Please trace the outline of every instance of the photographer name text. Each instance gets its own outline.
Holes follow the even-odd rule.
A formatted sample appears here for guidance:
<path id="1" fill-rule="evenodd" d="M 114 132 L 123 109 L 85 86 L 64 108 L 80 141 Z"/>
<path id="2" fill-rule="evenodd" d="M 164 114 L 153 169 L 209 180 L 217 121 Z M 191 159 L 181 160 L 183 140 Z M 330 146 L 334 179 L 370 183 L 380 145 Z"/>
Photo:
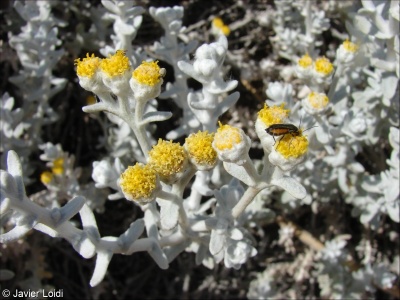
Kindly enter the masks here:
<path id="1" fill-rule="evenodd" d="M 51 290 L 47 291 L 47 290 L 42 289 L 40 290 L 35 290 L 37 291 L 29 290 L 25 291 L 15 290 L 14 294 L 11 296 L 15 297 L 34 298 L 42 297 L 45 298 L 54 298 L 63 297 L 63 291 L 62 289 L 58 290 Z"/>

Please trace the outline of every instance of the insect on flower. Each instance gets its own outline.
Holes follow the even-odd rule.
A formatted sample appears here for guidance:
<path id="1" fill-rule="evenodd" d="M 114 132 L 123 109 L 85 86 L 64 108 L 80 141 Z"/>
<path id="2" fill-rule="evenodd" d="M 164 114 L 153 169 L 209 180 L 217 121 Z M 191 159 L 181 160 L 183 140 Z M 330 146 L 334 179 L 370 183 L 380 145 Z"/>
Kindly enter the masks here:
<path id="1" fill-rule="evenodd" d="M 281 140 L 286 134 L 290 134 L 294 137 L 303 134 L 301 133 L 317 126 L 315 126 L 305 129 L 307 130 L 302 130 L 292 124 L 272 124 L 272 125 L 265 129 L 267 133 L 271 135 L 274 139 L 275 143 L 274 146 L 276 143 L 275 136 L 282 136 Z"/>

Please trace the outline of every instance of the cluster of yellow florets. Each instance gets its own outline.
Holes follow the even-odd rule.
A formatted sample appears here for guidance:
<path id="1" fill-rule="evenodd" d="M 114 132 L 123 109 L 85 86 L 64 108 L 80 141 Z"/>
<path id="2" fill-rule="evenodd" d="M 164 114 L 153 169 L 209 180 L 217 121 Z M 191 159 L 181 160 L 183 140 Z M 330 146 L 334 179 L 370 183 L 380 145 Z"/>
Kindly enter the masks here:
<path id="1" fill-rule="evenodd" d="M 125 51 L 121 50 L 119 50 L 113 55 L 111 55 L 107 58 L 101 60 L 100 65 L 100 69 L 109 77 L 114 77 L 123 75 L 125 72 L 129 71 L 131 67 L 130 64 L 128 57 L 125 55 Z"/>
<path id="2" fill-rule="evenodd" d="M 308 95 L 308 101 L 311 106 L 316 109 L 322 109 L 326 107 L 329 103 L 329 99 L 326 94 L 322 93 L 312 92 Z"/>
<path id="3" fill-rule="evenodd" d="M 285 121 L 288 117 L 290 110 L 284 109 L 284 103 L 280 104 L 282 105 L 277 106 L 277 105 L 270 107 L 265 104 L 263 109 L 261 109 L 258 113 L 258 118 L 263 121 L 263 122 L 267 128 L 273 124 L 275 124 L 284 123 Z"/>
<path id="4" fill-rule="evenodd" d="M 314 65 L 314 67 L 315 71 L 319 73 L 324 75 L 328 75 L 332 73 L 334 68 L 333 69 L 333 64 L 325 57 L 321 57 L 317 59 L 316 58 Z"/>
<path id="5" fill-rule="evenodd" d="M 218 128 L 214 138 L 214 147 L 221 151 L 223 150 L 227 150 L 232 149 L 235 145 L 240 143 L 242 142 L 242 138 L 238 128 L 233 127 L 229 125 L 223 125 L 221 123 L 219 128 Z"/>
<path id="6" fill-rule="evenodd" d="M 133 166 L 129 166 L 120 176 L 119 184 L 125 196 L 130 200 L 138 201 L 142 203 L 146 203 L 151 201 L 155 198 L 151 196 L 153 195 L 158 185 L 158 180 L 157 175 L 154 169 L 147 165 L 137 163 Z"/>
<path id="7" fill-rule="evenodd" d="M 77 75 L 81 77 L 86 77 L 91 78 L 97 71 L 101 71 L 109 77 L 115 77 L 123 75 L 131 69 L 129 58 L 125 55 L 125 51 L 121 50 L 117 50 L 115 54 L 111 55 L 107 58 L 101 59 L 93 54 L 90 56 L 86 53 L 86 58 L 80 59 L 79 58 L 75 60 L 75 64 L 77 67 Z M 143 61 L 142 64 L 133 71 L 132 76 L 138 82 L 144 85 L 153 86 L 159 83 L 163 76 L 164 69 L 159 68 L 157 61 L 147 62 Z"/>
<path id="8" fill-rule="evenodd" d="M 182 172 L 187 161 L 187 156 L 185 151 L 183 147 L 178 143 L 174 143 L 171 141 L 167 141 L 159 139 L 158 143 L 149 151 L 149 163 L 154 170 L 159 174 L 162 179 L 169 181 L 169 179 L 178 173 Z"/>
<path id="9" fill-rule="evenodd" d="M 51 163 L 51 171 L 46 171 L 42 172 L 40 176 L 40 180 L 43 184 L 47 185 L 48 184 L 53 180 L 55 174 L 57 176 L 63 175 L 65 170 L 64 163 L 64 159 L 65 158 L 61 157 L 56 159 Z"/>
<path id="10" fill-rule="evenodd" d="M 201 132 L 203 131 L 198 131 L 198 133 L 192 134 L 185 140 L 185 148 L 191 161 L 198 166 L 214 166 L 217 160 L 217 155 L 216 151 L 212 148 L 212 143 L 214 139 L 214 134 L 207 131 Z"/>
<path id="11" fill-rule="evenodd" d="M 79 58 L 75 60 L 75 64 L 77 67 L 77 75 L 81 77 L 86 77 L 91 78 L 97 71 L 99 67 L 101 60 L 101 59 L 97 57 L 93 54 L 90 57 L 88 52 L 85 59 L 84 57 L 82 60 Z"/>
<path id="12" fill-rule="evenodd" d="M 222 33 L 223 35 L 227 36 L 230 34 L 230 30 L 229 26 L 225 25 L 222 19 L 218 17 L 215 17 L 212 22 L 212 26 L 214 31 L 218 31 Z"/>
<path id="13" fill-rule="evenodd" d="M 256 130 L 266 151 L 270 152 L 274 149 L 285 158 L 293 157 L 296 158 L 305 154 L 308 149 L 308 142 L 306 137 L 302 135 L 302 129 L 292 130 L 297 128 L 288 122 L 289 113 L 290 111 L 284 108 L 284 102 L 279 106 L 270 107 L 266 105 L 258 112 L 258 119 L 256 123 Z M 272 129 L 268 130 L 273 124 L 274 126 Z"/>
<path id="14" fill-rule="evenodd" d="M 145 61 L 137 68 L 136 68 L 132 74 L 132 77 L 138 82 L 144 85 L 153 86 L 154 86 L 159 83 L 163 76 L 162 70 L 158 65 L 158 61 L 146 62 Z"/>
<path id="15" fill-rule="evenodd" d="M 354 43 L 350 41 L 347 38 L 343 43 L 343 48 L 349 52 L 355 53 L 356 51 L 357 53 L 359 46 Z"/>
<path id="16" fill-rule="evenodd" d="M 302 67 L 303 68 L 307 68 L 312 66 L 313 62 L 312 58 L 307 54 L 303 55 L 298 61 L 298 65 Z"/>
<path id="17" fill-rule="evenodd" d="M 313 61 L 311 57 L 307 54 L 303 55 L 298 61 L 298 66 L 302 69 L 310 69 L 313 67 L 315 72 L 316 72 L 321 75 L 325 76 L 329 76 L 333 72 L 334 68 L 332 63 L 325 57 L 320 57 Z"/>
<path id="18" fill-rule="evenodd" d="M 297 158 L 303 155 L 307 152 L 308 148 L 308 141 L 306 137 L 302 135 L 302 133 L 300 129 L 300 134 L 296 136 L 290 135 L 292 134 L 287 134 L 281 138 L 277 144 L 276 149 L 280 154 L 286 158 L 293 157 L 293 158 Z"/>
<path id="19" fill-rule="evenodd" d="M 134 167 L 130 167 L 120 176 L 119 183 L 126 198 L 144 204 L 154 200 L 160 187 L 159 180 L 169 183 L 173 182 L 183 175 L 188 166 L 188 156 L 198 169 L 205 170 L 214 167 L 217 160 L 217 156 L 215 151 L 212 147 L 213 138 L 214 134 L 200 131 L 191 135 L 186 139 L 185 146 L 169 141 L 159 139 L 157 144 L 152 147 L 148 154 L 148 162 L 146 165 L 137 163 Z"/>

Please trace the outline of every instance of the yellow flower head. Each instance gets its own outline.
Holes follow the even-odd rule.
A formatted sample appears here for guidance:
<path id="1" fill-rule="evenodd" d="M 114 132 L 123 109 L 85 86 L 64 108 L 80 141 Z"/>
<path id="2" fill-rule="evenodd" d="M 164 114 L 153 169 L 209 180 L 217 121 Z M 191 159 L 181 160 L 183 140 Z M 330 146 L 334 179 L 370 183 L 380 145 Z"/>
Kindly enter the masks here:
<path id="1" fill-rule="evenodd" d="M 142 64 L 133 71 L 132 76 L 138 82 L 141 84 L 149 86 L 154 86 L 160 82 L 164 74 L 165 70 L 166 69 L 161 69 L 158 65 L 158 61 L 154 61 L 150 62 L 143 61 Z"/>
<path id="2" fill-rule="evenodd" d="M 312 66 L 313 62 L 312 58 L 307 54 L 303 55 L 298 61 L 298 65 L 303 68 L 308 68 Z"/>
<path id="3" fill-rule="evenodd" d="M 90 57 L 88 52 L 85 57 L 87 58 L 79 59 L 81 58 L 76 59 L 74 64 L 78 67 L 76 71 L 78 76 L 92 78 L 94 74 L 95 74 L 99 67 L 101 59 L 92 54 Z"/>
<path id="4" fill-rule="evenodd" d="M 158 144 L 153 146 L 153 147 L 149 152 L 149 163 L 151 166 L 161 178 L 163 180 L 167 181 L 172 180 L 175 175 L 183 171 L 187 161 L 187 156 L 185 151 L 183 147 L 178 143 L 174 143 L 171 141 L 166 141 L 159 138 Z"/>
<path id="5" fill-rule="evenodd" d="M 219 123 L 220 128 L 218 128 L 214 138 L 214 147 L 221 151 L 223 150 L 227 150 L 231 149 L 236 145 L 242 142 L 242 137 L 238 128 L 233 127 L 229 125 L 223 125 Z"/>
<path id="6" fill-rule="evenodd" d="M 289 114 L 290 110 L 284 109 L 284 103 L 283 103 L 279 106 L 275 105 L 272 107 L 270 107 L 265 104 L 263 109 L 261 109 L 258 113 L 258 118 L 263 121 L 263 122 L 267 128 L 273 124 L 277 124 L 284 123 L 284 122 L 287 118 Z"/>
<path id="7" fill-rule="evenodd" d="M 100 69 L 109 77 L 114 77 L 123 75 L 126 72 L 130 70 L 130 65 L 129 58 L 125 55 L 125 51 L 123 50 L 117 50 L 115 54 L 111 55 L 107 58 L 101 60 L 100 65 Z"/>
<path id="8" fill-rule="evenodd" d="M 280 153 L 283 157 L 287 158 L 294 157 L 292 158 L 297 158 L 303 155 L 307 152 L 308 148 L 308 141 L 306 137 L 302 135 L 302 131 L 300 129 L 300 133 L 298 136 L 294 136 L 290 134 L 285 135 L 277 142 L 276 151 Z"/>
<path id="9" fill-rule="evenodd" d="M 308 96 L 307 100 L 310 106 L 311 106 L 315 109 L 320 110 L 326 107 L 329 103 L 329 98 L 323 93 L 311 92 Z"/>
<path id="10" fill-rule="evenodd" d="M 64 159 L 65 158 L 61 157 L 56 159 L 52 162 L 53 165 L 51 169 L 52 169 L 53 174 L 58 175 L 62 175 L 64 172 Z"/>
<path id="11" fill-rule="evenodd" d="M 214 134 L 207 131 L 201 132 L 203 131 L 198 131 L 198 132 L 190 135 L 185 141 L 185 147 L 187 151 L 189 157 L 192 162 L 197 166 L 201 168 L 203 166 L 207 168 L 214 166 L 217 160 L 217 155 L 216 151 L 212 147 L 212 143 L 214 139 Z"/>
<path id="12" fill-rule="evenodd" d="M 41 173 L 40 177 L 40 181 L 44 184 L 46 185 L 50 183 L 53 179 L 53 175 L 52 173 L 48 171 L 45 171 Z"/>
<path id="13" fill-rule="evenodd" d="M 358 50 L 359 47 L 354 43 L 350 42 L 347 38 L 343 43 L 343 45 L 342 43 L 344 49 L 349 52 L 354 53 Z"/>
<path id="14" fill-rule="evenodd" d="M 214 28 L 218 30 L 224 34 L 226 36 L 228 36 L 230 34 L 230 30 L 229 26 L 225 25 L 222 19 L 218 17 L 217 17 L 213 19 L 212 24 L 213 28 Z"/>
<path id="15" fill-rule="evenodd" d="M 333 67 L 332 63 L 325 57 L 321 57 L 317 59 L 316 60 L 314 66 L 315 71 L 320 74 L 324 76 L 326 76 L 330 75 L 333 71 L 334 68 Z"/>
<path id="16" fill-rule="evenodd" d="M 129 200 L 138 201 L 139 203 L 144 204 L 150 202 L 155 199 L 155 195 L 159 187 L 157 175 L 154 169 L 153 169 L 148 165 L 144 165 L 137 162 L 134 166 L 130 166 L 122 173 L 118 182 L 125 196 Z"/>

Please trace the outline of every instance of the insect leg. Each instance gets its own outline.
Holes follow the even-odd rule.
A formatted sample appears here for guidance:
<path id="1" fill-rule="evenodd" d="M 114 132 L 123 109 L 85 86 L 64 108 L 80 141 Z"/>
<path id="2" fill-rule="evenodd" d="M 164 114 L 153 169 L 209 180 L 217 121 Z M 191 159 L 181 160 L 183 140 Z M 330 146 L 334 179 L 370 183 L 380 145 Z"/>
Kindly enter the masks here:
<path id="1" fill-rule="evenodd" d="M 283 134 L 278 143 L 278 144 L 275 149 L 279 146 L 280 142 L 285 136 L 287 134 Z M 274 145 L 275 145 L 275 144 L 274 143 Z"/>

